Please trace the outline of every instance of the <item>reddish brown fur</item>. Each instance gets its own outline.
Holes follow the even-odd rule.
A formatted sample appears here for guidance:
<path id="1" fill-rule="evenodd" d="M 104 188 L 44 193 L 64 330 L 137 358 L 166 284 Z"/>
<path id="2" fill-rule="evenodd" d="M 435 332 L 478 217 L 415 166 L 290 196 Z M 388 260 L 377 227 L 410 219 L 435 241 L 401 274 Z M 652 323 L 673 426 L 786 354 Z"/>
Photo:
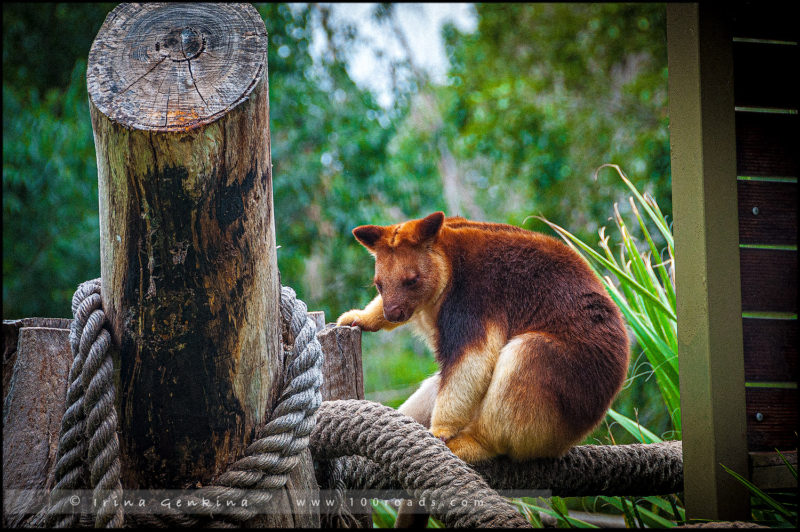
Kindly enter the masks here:
<path id="1" fill-rule="evenodd" d="M 445 218 L 441 212 L 425 218 L 391 226 L 361 226 L 353 233 L 376 257 L 376 280 L 381 296 L 384 315 L 377 315 L 382 306 L 374 302 L 365 311 L 349 311 L 338 322 L 359 325 L 368 330 L 393 327 L 410 319 L 416 320 L 429 339 L 441 369 L 441 390 L 461 385 L 449 382 L 454 374 L 464 375 L 464 368 L 475 365 L 491 329 L 503 346 L 516 337 L 515 368 L 501 399 L 517 405 L 505 422 L 524 426 L 542 414 L 524 406 L 548 405 L 551 427 L 560 443 L 550 454 L 557 455 L 586 435 L 603 417 L 627 374 L 629 345 L 621 315 L 597 277 L 579 255 L 555 238 L 504 224 L 474 222 L 461 218 Z M 519 457 L 548 454 L 540 449 L 518 450 L 513 443 L 488 442 L 477 427 L 471 434 L 492 453 L 504 453 Z M 439 430 L 445 440 L 454 436 L 450 432 Z"/>

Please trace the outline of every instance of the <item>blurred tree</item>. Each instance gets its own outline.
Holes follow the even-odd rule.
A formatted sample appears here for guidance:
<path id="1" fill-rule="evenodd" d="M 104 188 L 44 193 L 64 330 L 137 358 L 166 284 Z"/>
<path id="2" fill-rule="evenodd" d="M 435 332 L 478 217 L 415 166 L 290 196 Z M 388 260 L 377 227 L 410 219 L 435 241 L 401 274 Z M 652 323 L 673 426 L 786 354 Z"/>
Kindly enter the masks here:
<path id="1" fill-rule="evenodd" d="M 18 91 L 3 86 L 3 318 L 17 318 L 34 316 L 69 317 L 72 294 L 78 283 L 100 275 L 98 205 L 96 164 L 85 84 L 85 61 L 77 61 L 67 91 L 49 89 L 42 98 L 38 90 Z"/>
<path id="2" fill-rule="evenodd" d="M 3 2 L 3 87 L 26 87 L 42 92 L 52 88 L 65 89 L 70 82 L 76 59 L 87 57 L 90 45 L 108 13 L 115 7 L 116 3 L 51 3 Z"/>
<path id="3" fill-rule="evenodd" d="M 610 215 L 609 208 L 622 192 L 613 178 L 592 180 L 593 169 L 609 161 L 625 167 L 639 187 L 652 193 L 667 212 L 671 212 L 669 161 L 665 12 L 663 4 L 533 4 L 477 4 L 478 26 L 476 33 L 464 34 L 451 25 L 445 28 L 444 35 L 451 66 L 448 85 L 439 91 L 448 127 L 448 140 L 480 205 L 495 218 L 521 224 L 526 215 L 541 214 L 577 230 L 583 236 L 593 235 Z"/>
<path id="4" fill-rule="evenodd" d="M 270 33 L 270 84 L 273 179 L 279 265 L 284 283 L 295 287 L 312 309 L 324 310 L 330 319 L 365 298 L 365 257 L 352 241 L 351 229 L 363 221 L 384 219 L 383 210 L 396 195 L 384 187 L 381 171 L 387 145 L 394 132 L 394 118 L 401 109 L 385 110 L 378 106 L 371 94 L 355 85 L 345 69 L 347 55 L 355 35 L 355 29 L 346 27 L 332 28 L 328 22 L 329 13 L 326 8 L 308 5 L 262 4 L 258 6 Z M 325 30 L 328 49 L 321 62 L 315 64 L 308 51 L 315 22 Z"/>
<path id="5" fill-rule="evenodd" d="M 85 83 L 85 59 L 93 38 L 113 4 L 57 4 L 3 3 L 3 316 L 10 318 L 33 316 L 69 316 L 71 295 L 79 281 L 99 276 L 99 239 L 96 167 Z"/>

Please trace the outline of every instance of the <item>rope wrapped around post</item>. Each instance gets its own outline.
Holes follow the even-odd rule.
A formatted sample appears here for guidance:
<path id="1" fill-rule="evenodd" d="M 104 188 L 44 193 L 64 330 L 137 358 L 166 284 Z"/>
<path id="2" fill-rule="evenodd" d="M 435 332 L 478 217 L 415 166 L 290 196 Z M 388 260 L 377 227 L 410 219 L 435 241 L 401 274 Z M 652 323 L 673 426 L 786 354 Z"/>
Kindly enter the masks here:
<path id="1" fill-rule="evenodd" d="M 188 516 L 176 510 L 157 515 L 131 515 L 138 524 L 157 526 L 195 526 L 200 525 L 231 526 L 231 522 L 241 524 L 257 515 L 257 509 L 272 498 L 270 491 L 285 486 L 290 471 L 297 465 L 300 453 L 306 449 L 316 421 L 315 414 L 321 403 L 322 349 L 315 335 L 315 325 L 308 316 L 305 303 L 297 299 L 292 288 L 282 287 L 280 307 L 289 338 L 287 382 L 277 405 L 253 442 L 246 448 L 244 457 L 230 465 L 214 484 L 200 489 L 190 498 L 196 502 L 194 515 Z M 113 363 L 110 353 L 111 337 L 106 329 L 100 294 L 100 279 L 81 283 L 73 298 L 73 322 L 70 337 L 74 360 L 70 371 L 66 410 L 62 420 L 55 477 L 56 484 L 51 494 L 47 523 L 52 527 L 75 527 L 82 516 L 70 505 L 70 491 L 86 487 L 86 457 L 91 460 L 91 485 L 97 495 L 96 500 L 103 501 L 122 497 L 113 376 Z M 123 505 L 102 504 L 94 523 L 99 527 L 121 527 L 124 523 Z M 213 500 L 242 499 L 246 489 L 252 507 L 238 507 L 225 516 L 212 516 L 213 508 L 201 504 L 204 498 Z"/>
<path id="2" fill-rule="evenodd" d="M 68 492 L 85 486 L 87 469 L 84 460 L 88 457 L 90 464 L 90 481 L 96 500 L 103 501 L 94 522 L 97 527 L 121 527 L 124 521 L 122 507 L 105 503 L 121 497 L 122 489 L 120 481 L 119 444 L 116 432 L 117 422 L 113 376 L 113 363 L 109 350 L 111 339 L 107 330 L 103 327 L 105 320 L 100 293 L 100 279 L 82 283 L 73 296 L 72 309 L 74 317 L 70 331 L 70 342 L 74 360 L 70 370 L 65 413 L 62 420 L 55 476 L 56 483 L 51 495 L 51 505 L 48 514 L 49 526 L 66 527 L 76 526 L 81 516 L 79 512 L 72 512 Z"/>

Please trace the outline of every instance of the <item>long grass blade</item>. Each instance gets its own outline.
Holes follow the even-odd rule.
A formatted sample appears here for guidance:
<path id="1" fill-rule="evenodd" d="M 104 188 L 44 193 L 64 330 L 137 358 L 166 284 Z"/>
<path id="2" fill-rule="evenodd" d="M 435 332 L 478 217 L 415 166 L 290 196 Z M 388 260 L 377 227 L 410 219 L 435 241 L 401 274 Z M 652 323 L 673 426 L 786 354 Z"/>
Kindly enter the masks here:
<path id="1" fill-rule="evenodd" d="M 597 175 L 601 169 L 608 167 L 615 169 L 620 177 L 638 200 L 643 206 L 652 220 L 654 221 L 665 240 L 669 246 L 674 247 L 674 243 L 671 231 L 662 216 L 657 215 L 655 211 L 639 192 L 633 184 L 627 177 L 618 165 L 609 163 L 602 165 L 595 170 L 595 175 Z"/>
<path id="2" fill-rule="evenodd" d="M 637 422 L 618 412 L 611 408 L 609 408 L 608 413 L 617 423 L 633 436 L 643 443 L 661 443 L 663 440 L 641 425 Z"/>
<path id="3" fill-rule="evenodd" d="M 757 497 L 781 515 L 793 522 L 797 519 L 796 514 L 793 514 L 776 501 L 770 496 L 741 475 L 722 464 L 720 464 L 723 469 L 730 474 L 746 487 Z"/>
<path id="4" fill-rule="evenodd" d="M 798 476 L 796 468 L 792 465 L 780 451 L 776 448 L 775 450 L 789 470 L 791 475 L 793 476 L 796 481 L 798 477 Z"/>

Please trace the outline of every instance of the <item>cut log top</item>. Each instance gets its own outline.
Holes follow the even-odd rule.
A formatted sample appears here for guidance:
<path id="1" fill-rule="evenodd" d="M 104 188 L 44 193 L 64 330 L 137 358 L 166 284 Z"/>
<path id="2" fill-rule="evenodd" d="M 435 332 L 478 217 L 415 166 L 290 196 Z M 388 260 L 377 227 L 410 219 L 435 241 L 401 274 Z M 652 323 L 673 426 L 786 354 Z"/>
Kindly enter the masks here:
<path id="1" fill-rule="evenodd" d="M 237 4 L 183 3 L 121 4 L 108 15 L 91 48 L 88 59 L 87 86 L 91 102 L 104 114 L 114 121 L 131 128 L 160 131 L 186 130 L 201 124 L 207 124 L 245 100 L 263 77 L 266 83 L 267 49 L 267 34 L 264 22 L 253 6 Z"/>

